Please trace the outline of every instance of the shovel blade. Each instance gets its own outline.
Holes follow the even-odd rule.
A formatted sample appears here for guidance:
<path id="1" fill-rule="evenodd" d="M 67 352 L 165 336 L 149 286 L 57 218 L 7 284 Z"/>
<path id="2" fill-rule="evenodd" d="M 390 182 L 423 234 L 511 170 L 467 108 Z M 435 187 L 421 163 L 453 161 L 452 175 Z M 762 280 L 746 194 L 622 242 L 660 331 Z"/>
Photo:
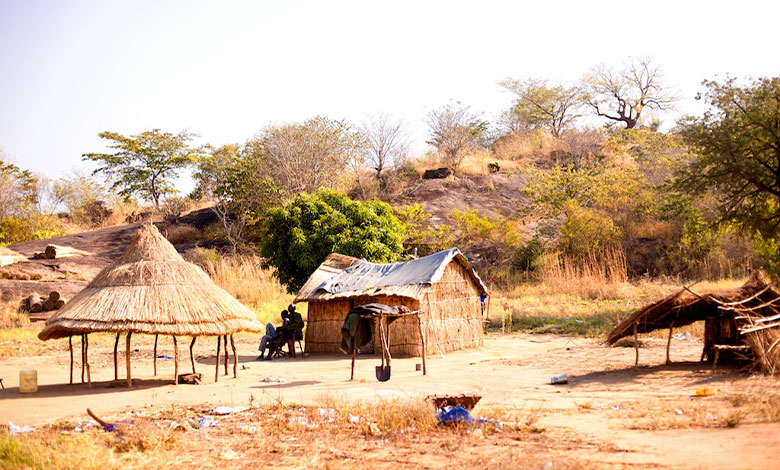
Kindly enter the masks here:
<path id="1" fill-rule="evenodd" d="M 391 366 L 376 366 L 376 376 L 378 381 L 384 382 L 389 380 L 391 375 Z"/>

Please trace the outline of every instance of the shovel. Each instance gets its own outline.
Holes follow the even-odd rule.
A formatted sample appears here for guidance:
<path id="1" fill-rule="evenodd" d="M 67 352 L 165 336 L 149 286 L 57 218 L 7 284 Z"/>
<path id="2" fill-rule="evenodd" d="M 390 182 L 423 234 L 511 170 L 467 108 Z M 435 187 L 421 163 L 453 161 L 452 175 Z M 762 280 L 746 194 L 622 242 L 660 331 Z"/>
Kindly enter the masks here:
<path id="1" fill-rule="evenodd" d="M 375 366 L 376 372 L 376 376 L 377 380 L 381 382 L 385 382 L 389 380 L 391 375 L 391 366 L 387 365 L 388 366 Z"/>

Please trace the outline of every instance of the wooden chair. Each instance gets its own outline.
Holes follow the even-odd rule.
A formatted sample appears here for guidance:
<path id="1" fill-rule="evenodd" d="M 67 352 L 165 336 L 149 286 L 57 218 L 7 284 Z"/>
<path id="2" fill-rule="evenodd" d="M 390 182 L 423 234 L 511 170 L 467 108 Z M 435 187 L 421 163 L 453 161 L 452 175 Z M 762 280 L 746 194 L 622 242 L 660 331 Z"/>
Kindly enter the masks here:
<path id="1" fill-rule="evenodd" d="M 302 329 L 299 329 L 294 332 L 293 338 L 287 341 L 288 351 L 288 355 L 294 358 L 296 357 L 295 346 L 295 342 L 297 342 L 302 354 L 304 351 L 301 342 L 303 340 L 303 336 Z"/>

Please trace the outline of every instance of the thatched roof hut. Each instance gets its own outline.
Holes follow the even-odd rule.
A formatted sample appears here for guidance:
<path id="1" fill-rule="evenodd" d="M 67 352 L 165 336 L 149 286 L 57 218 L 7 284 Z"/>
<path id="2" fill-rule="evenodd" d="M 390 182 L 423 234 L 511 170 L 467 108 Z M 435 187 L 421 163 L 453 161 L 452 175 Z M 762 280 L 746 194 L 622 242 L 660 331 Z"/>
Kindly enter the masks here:
<path id="1" fill-rule="evenodd" d="M 777 330 L 780 325 L 780 290 L 767 280 L 766 275 L 761 271 L 756 271 L 740 288 L 715 291 L 707 293 L 698 293 L 688 286 L 667 297 L 638 309 L 618 324 L 608 335 L 607 342 L 612 345 L 622 338 L 636 334 L 645 333 L 660 329 L 670 329 L 685 326 L 698 321 L 705 321 L 705 343 L 702 358 L 714 359 L 720 350 L 725 350 L 724 356 L 730 356 L 742 349 L 758 353 L 756 341 L 767 334 L 770 329 Z"/>
<path id="2" fill-rule="evenodd" d="M 295 298 L 293 302 L 309 302 L 306 341 L 306 352 L 335 352 L 339 350 L 342 323 L 351 307 L 369 303 L 381 303 L 389 305 L 402 305 L 420 311 L 423 333 L 432 350 L 442 352 L 481 346 L 483 342 L 483 312 L 481 295 L 487 296 L 487 288 L 459 250 L 455 248 L 410 261 L 388 264 L 377 264 L 337 254 L 331 254 L 310 277 Z M 393 355 L 421 355 L 422 343 L 416 318 L 401 318 L 394 323 L 389 335 L 390 349 Z"/>
<path id="3" fill-rule="evenodd" d="M 261 331 L 263 327 L 253 312 L 213 282 L 201 268 L 184 260 L 169 241 L 163 237 L 154 225 L 148 224 L 141 227 L 122 256 L 98 274 L 91 282 L 60 310 L 48 320 L 38 336 L 42 340 L 46 340 L 98 332 L 111 332 L 127 334 L 137 333 L 178 336 L 226 336 L 241 331 Z"/>

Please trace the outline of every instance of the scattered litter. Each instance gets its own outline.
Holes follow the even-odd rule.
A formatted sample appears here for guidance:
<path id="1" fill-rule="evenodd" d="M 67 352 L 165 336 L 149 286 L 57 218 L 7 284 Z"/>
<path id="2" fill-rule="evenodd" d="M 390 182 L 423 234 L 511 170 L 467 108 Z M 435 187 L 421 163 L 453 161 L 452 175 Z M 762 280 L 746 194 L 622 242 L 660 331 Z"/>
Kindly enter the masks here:
<path id="1" fill-rule="evenodd" d="M 209 427 L 214 427 L 218 426 L 218 421 L 212 416 L 203 416 L 198 418 L 196 422 L 199 429 L 203 429 Z"/>
<path id="2" fill-rule="evenodd" d="M 437 417 L 440 422 L 445 425 L 461 424 L 474 425 L 474 419 L 466 408 L 459 406 L 452 407 L 450 406 L 446 406 L 440 410 Z"/>
<path id="3" fill-rule="evenodd" d="M 113 424 L 109 424 L 105 426 L 103 426 L 103 430 L 107 432 L 112 432 L 116 429 L 115 428 Z"/>
<path id="4" fill-rule="evenodd" d="M 186 431 L 186 428 L 177 422 L 172 420 L 169 426 L 169 430 L 177 430 Z"/>
<path id="5" fill-rule="evenodd" d="M 690 335 L 688 332 L 684 332 L 682 333 L 675 334 L 672 336 L 675 340 L 679 340 L 684 341 L 690 339 Z"/>
<path id="6" fill-rule="evenodd" d="M 235 460 L 241 457 L 240 456 L 237 452 L 236 452 L 231 449 L 225 449 L 227 450 L 224 450 L 219 454 L 219 458 L 225 460 Z"/>
<path id="7" fill-rule="evenodd" d="M 551 377 L 551 384 L 567 384 L 568 382 L 569 376 L 566 374 L 559 374 L 561 375 L 556 375 Z"/>
<path id="8" fill-rule="evenodd" d="M 372 436 L 376 436 L 380 434 L 380 430 L 378 426 L 374 423 L 370 423 L 368 429 L 370 435 Z"/>
<path id="9" fill-rule="evenodd" d="M 549 461 L 545 463 L 542 468 L 544 470 L 549 470 L 553 468 L 553 463 L 550 461 Z"/>
<path id="10" fill-rule="evenodd" d="M 288 424 L 292 426 L 301 426 L 309 428 L 318 428 L 317 424 L 313 423 L 305 417 L 301 416 L 294 416 L 289 419 Z"/>
<path id="11" fill-rule="evenodd" d="M 350 413 L 348 416 L 348 419 L 349 423 L 353 424 L 357 424 L 363 421 L 365 421 L 365 418 L 354 415 Z"/>
<path id="12" fill-rule="evenodd" d="M 165 355 L 159 355 L 158 354 L 157 359 L 175 359 L 171 356 Z"/>
<path id="13" fill-rule="evenodd" d="M 708 412 L 706 415 L 706 419 L 713 421 L 717 421 L 718 420 L 717 416 L 714 415 Z"/>
<path id="14" fill-rule="evenodd" d="M 716 390 L 713 388 L 711 388 L 706 387 L 701 389 L 697 389 L 695 393 L 695 396 L 710 396 L 715 394 Z"/>
<path id="15" fill-rule="evenodd" d="M 675 413 L 679 415 L 683 415 L 684 413 L 685 412 L 681 409 L 677 408 L 676 410 L 675 408 Z"/>
<path id="16" fill-rule="evenodd" d="M 318 408 L 318 413 L 321 420 L 330 422 L 334 422 L 336 418 L 336 410 L 332 408 Z"/>
<path id="17" fill-rule="evenodd" d="M 245 405 L 243 406 L 230 407 L 228 406 L 219 406 L 213 409 L 213 413 L 217 415 L 227 415 L 242 412 L 247 410 L 251 407 Z"/>
<path id="18" fill-rule="evenodd" d="M 83 422 L 77 421 L 74 426 L 74 431 L 77 432 L 81 432 L 85 429 L 87 428 L 98 427 L 99 425 L 98 423 L 93 420 L 91 420 L 87 422 Z"/>
<path id="19" fill-rule="evenodd" d="M 12 435 L 23 433 L 27 433 L 35 431 L 35 428 L 31 427 L 27 425 L 19 426 L 16 425 L 10 421 L 8 421 L 9 433 Z"/>
<path id="20" fill-rule="evenodd" d="M 268 376 L 261 380 L 261 382 L 270 383 L 285 383 L 285 379 L 278 377 L 272 376 Z"/>
<path id="21" fill-rule="evenodd" d="M 481 428 L 476 428 L 478 429 L 474 429 L 471 433 L 471 435 L 479 438 L 483 438 L 484 436 L 484 434 Z"/>
<path id="22" fill-rule="evenodd" d="M 618 405 L 610 407 L 611 410 L 616 411 L 622 409 L 622 405 Z"/>
<path id="23" fill-rule="evenodd" d="M 336 456 L 342 458 L 351 458 L 349 455 L 342 451 L 338 449 L 334 448 L 331 448 L 328 450 Z"/>
<path id="24" fill-rule="evenodd" d="M 241 432 L 245 434 L 255 434 L 257 430 L 257 427 L 255 426 L 243 425 L 240 429 Z"/>

